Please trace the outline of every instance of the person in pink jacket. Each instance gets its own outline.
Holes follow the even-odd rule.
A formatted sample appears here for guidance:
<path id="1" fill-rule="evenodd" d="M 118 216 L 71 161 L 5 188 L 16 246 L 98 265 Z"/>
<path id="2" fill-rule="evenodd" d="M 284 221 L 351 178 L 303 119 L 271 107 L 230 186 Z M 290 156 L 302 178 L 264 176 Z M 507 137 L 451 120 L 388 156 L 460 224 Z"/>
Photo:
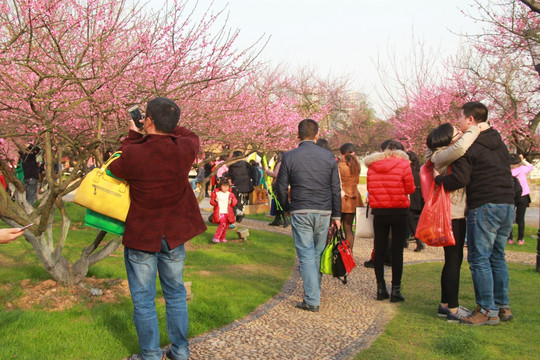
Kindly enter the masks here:
<path id="1" fill-rule="evenodd" d="M 408 210 L 410 203 L 408 195 L 415 192 L 415 185 L 408 156 L 405 152 L 402 144 L 393 140 L 386 140 L 381 145 L 382 152 L 377 152 L 366 157 L 363 161 L 368 168 L 367 179 L 367 188 L 369 195 L 369 205 L 374 216 L 374 268 L 377 281 L 377 300 L 389 299 L 393 302 L 405 301 L 401 293 L 401 282 L 403 267 L 403 249 L 408 230 Z M 390 230 L 392 231 L 391 241 L 392 267 L 392 284 L 391 297 L 387 291 L 384 276 L 384 257 L 387 247 Z"/>
<path id="2" fill-rule="evenodd" d="M 527 180 L 527 174 L 533 170 L 534 166 L 527 162 L 524 158 L 522 154 L 511 154 L 511 166 L 512 176 L 518 179 L 522 189 L 521 195 L 516 202 L 516 222 L 518 226 L 518 245 L 524 245 L 525 212 L 531 202 L 530 193 L 530 189 Z M 514 244 L 512 231 L 508 240 L 508 244 Z"/>

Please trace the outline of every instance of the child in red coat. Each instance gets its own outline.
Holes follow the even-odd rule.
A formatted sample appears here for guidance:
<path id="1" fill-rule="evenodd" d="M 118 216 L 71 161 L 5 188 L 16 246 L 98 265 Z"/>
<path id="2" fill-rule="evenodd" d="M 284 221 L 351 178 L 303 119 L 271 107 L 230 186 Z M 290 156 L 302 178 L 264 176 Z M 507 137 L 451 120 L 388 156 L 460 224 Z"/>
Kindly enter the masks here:
<path id="1" fill-rule="evenodd" d="M 217 187 L 211 194 L 210 204 L 214 206 L 212 222 L 219 224 L 212 241 L 216 243 L 220 242 L 227 243 L 226 234 L 230 224 L 235 223 L 235 216 L 233 207 L 237 205 L 237 199 L 234 194 L 230 190 L 230 184 L 228 179 L 222 176 L 218 181 Z"/>

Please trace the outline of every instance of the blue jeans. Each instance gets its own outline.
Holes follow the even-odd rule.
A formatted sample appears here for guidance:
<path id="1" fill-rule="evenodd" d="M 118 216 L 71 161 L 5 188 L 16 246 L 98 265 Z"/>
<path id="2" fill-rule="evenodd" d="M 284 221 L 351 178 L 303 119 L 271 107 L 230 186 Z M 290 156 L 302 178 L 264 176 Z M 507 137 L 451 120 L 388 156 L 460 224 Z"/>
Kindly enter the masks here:
<path id="1" fill-rule="evenodd" d="M 481 311 L 485 314 L 489 312 L 489 316 L 498 316 L 498 307 L 509 307 L 508 288 L 509 277 L 505 257 L 505 246 L 513 225 L 514 217 L 514 206 L 510 204 L 494 204 L 488 203 L 469 211 L 467 218 L 467 230 L 468 260 L 474 285 L 476 299 L 476 303 L 482 307 Z"/>
<path id="2" fill-rule="evenodd" d="M 296 213 L 291 215 L 291 220 L 292 232 L 295 243 L 296 250 L 300 265 L 300 272 L 303 282 L 305 303 L 312 306 L 320 306 L 320 298 L 321 280 L 320 263 L 321 255 L 325 247 L 331 218 L 330 214 L 308 213 Z"/>
<path id="3" fill-rule="evenodd" d="M 166 304 L 166 320 L 168 336 L 172 343 L 171 350 L 174 359 L 189 359 L 189 353 L 187 337 L 188 329 L 188 313 L 186 299 L 186 290 L 183 283 L 183 266 L 186 255 L 183 244 L 171 250 L 163 237 L 161 252 L 146 252 L 126 247 L 124 252 L 125 256 L 125 262 L 129 286 L 134 306 L 134 321 L 137 332 L 142 355 L 145 360 L 161 359 L 162 353 L 160 346 L 158 320 L 155 306 L 157 270 L 159 270 L 159 276 Z"/>

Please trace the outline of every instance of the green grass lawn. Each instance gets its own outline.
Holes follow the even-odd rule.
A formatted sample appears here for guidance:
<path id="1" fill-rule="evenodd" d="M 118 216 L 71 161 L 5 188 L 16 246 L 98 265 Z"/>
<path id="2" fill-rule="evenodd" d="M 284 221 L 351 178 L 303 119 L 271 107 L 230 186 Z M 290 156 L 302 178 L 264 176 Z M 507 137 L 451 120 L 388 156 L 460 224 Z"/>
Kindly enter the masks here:
<path id="1" fill-rule="evenodd" d="M 265 213 L 260 213 L 245 215 L 245 219 L 246 218 L 254 220 L 258 220 L 261 221 L 270 222 L 272 221 L 274 217 L 270 215 L 269 216 L 269 212 L 263 212 Z M 241 226 L 241 223 L 237 223 L 237 225 Z"/>
<path id="2" fill-rule="evenodd" d="M 19 281 L 29 278 L 34 283 L 51 278 L 41 265 L 31 246 L 22 238 L 12 243 L 0 246 L 0 359 L 119 359 L 140 351 L 132 318 L 132 305 L 130 297 L 123 297 L 116 303 L 90 306 L 85 301 L 69 310 L 53 312 L 38 308 L 31 310 L 7 310 L 5 306 L 23 293 Z M 183 279 L 192 282 L 193 299 L 188 303 L 190 322 L 189 337 L 194 336 L 225 325 L 250 313 L 259 305 L 278 293 L 289 276 L 294 262 L 295 251 L 290 237 L 251 230 L 248 242 L 230 241 L 225 244 L 212 244 L 211 240 L 217 226 L 211 224 L 208 231 L 192 240 L 187 255 Z M 66 256 L 72 260 L 76 259 L 83 246 L 91 241 L 96 231 L 82 225 L 83 210 L 77 205 L 68 203 L 68 210 L 73 220 L 73 226 L 66 245 Z M 88 276 L 99 278 L 126 278 L 123 255 L 123 250 L 119 249 L 111 256 L 90 268 Z M 158 300 L 157 305 L 162 346 L 169 343 L 165 326 L 165 305 Z M 236 233 L 229 231 L 227 239 L 234 240 Z M 158 284 L 158 297 L 163 296 Z M 11 289 L 7 290 L 5 284 L 12 284 Z"/>
<path id="3" fill-rule="evenodd" d="M 439 359 L 443 360 L 458 359 L 476 360 L 493 359 L 539 359 L 540 345 L 538 338 L 540 331 L 540 308 L 537 303 L 540 298 L 540 274 L 536 272 L 532 266 L 517 264 L 509 264 L 511 306 L 515 319 L 496 326 L 480 326 L 476 327 L 450 323 L 438 317 L 436 312 L 440 298 L 440 275 L 443 263 L 425 263 L 405 267 L 403 281 L 404 287 L 403 291 L 406 301 L 398 306 L 397 314 L 391 321 L 381 336 L 374 342 L 370 348 L 360 353 L 355 359 Z M 471 309 L 475 306 L 474 291 L 468 265 L 464 263 L 461 276 L 460 297 L 460 304 Z"/>

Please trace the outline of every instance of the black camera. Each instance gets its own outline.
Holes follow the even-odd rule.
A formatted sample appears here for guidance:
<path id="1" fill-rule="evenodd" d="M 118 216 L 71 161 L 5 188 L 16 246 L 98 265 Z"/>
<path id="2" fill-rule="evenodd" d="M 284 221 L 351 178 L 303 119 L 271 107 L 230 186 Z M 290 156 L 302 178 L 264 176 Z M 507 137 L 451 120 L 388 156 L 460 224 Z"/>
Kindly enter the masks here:
<path id="1" fill-rule="evenodd" d="M 144 120 L 143 116 L 140 110 L 139 106 L 134 106 L 129 109 L 128 110 L 129 113 L 131 117 L 135 124 L 139 129 L 143 127 L 143 123 L 142 120 Z"/>

